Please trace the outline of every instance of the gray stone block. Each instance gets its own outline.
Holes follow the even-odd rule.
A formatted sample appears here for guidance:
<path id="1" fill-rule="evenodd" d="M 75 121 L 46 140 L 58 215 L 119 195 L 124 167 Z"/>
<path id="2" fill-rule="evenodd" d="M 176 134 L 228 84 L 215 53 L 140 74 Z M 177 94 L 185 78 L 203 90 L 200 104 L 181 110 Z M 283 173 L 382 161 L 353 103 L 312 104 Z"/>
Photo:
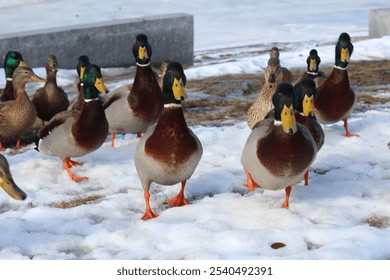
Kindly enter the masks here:
<path id="1" fill-rule="evenodd" d="M 194 53 L 194 35 L 193 16 L 188 14 L 168 14 L 170 15 L 152 16 L 148 17 L 95 23 L 58 28 L 37 30 L 33 32 L 22 32 L 10 35 L 0 35 L 0 54 L 2 58 L 1 64 L 8 50 L 15 50 L 21 52 L 26 63 L 32 67 L 44 67 L 49 54 L 53 54 L 57 57 L 59 68 L 74 69 L 78 62 L 78 57 L 83 54 L 89 56 L 92 63 L 97 64 L 101 67 L 127 67 L 136 63 L 131 50 L 137 34 L 142 33 L 147 35 L 153 51 L 151 59 L 152 64 L 157 65 L 164 59 L 175 60 L 185 65 L 192 65 Z"/>
<path id="2" fill-rule="evenodd" d="M 390 9 L 376 9 L 370 11 L 369 24 L 369 36 L 375 38 L 382 37 L 388 35 L 390 35 Z"/>

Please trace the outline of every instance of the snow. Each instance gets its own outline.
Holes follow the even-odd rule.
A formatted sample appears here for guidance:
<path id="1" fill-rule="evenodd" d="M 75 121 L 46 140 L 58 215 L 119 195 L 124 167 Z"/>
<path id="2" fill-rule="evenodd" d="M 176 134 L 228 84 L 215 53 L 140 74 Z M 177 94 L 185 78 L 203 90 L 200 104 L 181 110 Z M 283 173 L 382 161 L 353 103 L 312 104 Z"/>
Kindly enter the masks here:
<path id="1" fill-rule="evenodd" d="M 151 207 L 161 216 L 147 222 L 140 220 L 145 208 L 143 193 L 134 164 L 134 154 L 138 139 L 133 135 L 119 136 L 115 150 L 110 145 L 109 138 L 98 151 L 77 159 L 85 165 L 73 169 L 76 175 L 90 177 L 88 182 L 75 183 L 70 180 L 59 159 L 38 153 L 30 145 L 17 154 L 10 150 L 3 152 L 8 159 L 14 180 L 29 196 L 25 201 L 15 201 L 0 191 L 0 259 L 41 259 L 45 260 L 92 259 L 174 259 L 193 259 L 353 260 L 390 259 L 390 175 L 389 171 L 390 109 L 388 103 L 352 113 L 349 122 L 351 131 L 362 136 L 348 139 L 342 136 L 344 130 L 341 122 L 324 126 L 326 140 L 309 172 L 309 186 L 305 187 L 302 182 L 293 188 L 289 209 L 280 209 L 284 199 L 284 191 L 257 190 L 251 193 L 242 186 L 246 178 L 240 160 L 242 149 L 250 131 L 246 123 L 240 122 L 231 126 L 215 127 L 195 126 L 191 127 L 203 145 L 203 156 L 192 178 L 187 183 L 186 196 L 191 205 L 171 209 L 163 203 L 179 193 L 180 185 L 168 187 L 153 184 L 151 188 Z M 227 74 L 263 72 L 269 53 L 251 53 L 256 48 L 269 49 L 277 42 L 285 46 L 280 58 L 284 67 L 305 67 L 304 62 L 310 49 L 316 47 L 324 65 L 332 65 L 334 58 L 334 45 L 340 32 L 350 32 L 355 47 L 352 60 L 382 60 L 390 57 L 390 36 L 376 39 L 368 39 L 368 15 L 370 9 L 388 7 L 388 1 L 328 1 L 324 3 L 304 3 L 296 1 L 190 1 L 144 1 L 130 4 L 125 1 L 112 0 L 109 5 L 88 0 L 52 1 L 44 0 L 26 1 L 0 1 L 0 16 L 6 33 L 52 26 L 53 22 L 66 25 L 85 20 L 114 20 L 127 16 L 146 16 L 158 13 L 187 12 L 195 15 L 195 44 L 196 56 L 207 54 L 216 58 L 213 63 L 200 62 L 185 71 L 188 80 Z M 76 77 L 75 71 L 60 69 L 58 83 L 63 86 L 72 85 Z M 94 196 L 99 198 L 81 206 L 62 209 L 55 205 Z M 220 59 L 224 46 L 237 55 L 230 62 Z M 129 69 L 103 69 L 103 75 L 116 75 Z M 111 90 L 132 81 L 121 80 L 106 84 Z M 270 245 L 282 241 L 287 246 L 275 251 Z M 23 22 L 15 21 L 19 11 L 24 15 Z M 36 73 L 45 77 L 44 68 L 35 68 Z M 189 97 L 201 94 L 188 89 Z M 389 96 L 390 92 L 377 92 L 378 96 Z M 62 16 L 61 21 L 53 20 L 60 12 Z M 0 77 L 4 77 L 4 70 L 0 68 Z M 0 86 L 6 84 L 2 78 Z"/>

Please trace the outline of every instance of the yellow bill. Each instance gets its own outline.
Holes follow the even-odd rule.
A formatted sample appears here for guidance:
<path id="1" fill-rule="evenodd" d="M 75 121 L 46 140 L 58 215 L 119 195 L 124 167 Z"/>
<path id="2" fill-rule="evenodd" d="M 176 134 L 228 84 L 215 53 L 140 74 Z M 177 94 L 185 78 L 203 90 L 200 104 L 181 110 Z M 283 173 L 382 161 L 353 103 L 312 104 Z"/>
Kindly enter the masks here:
<path id="1" fill-rule="evenodd" d="M 178 100 L 183 100 L 187 98 L 187 95 L 185 91 L 183 82 L 181 77 L 178 81 L 175 77 L 173 83 L 172 88 L 174 95 L 175 99 Z"/>
<path id="2" fill-rule="evenodd" d="M 95 85 L 96 89 L 98 89 L 100 93 L 108 93 L 109 91 L 103 82 L 103 78 L 102 77 L 100 78 L 96 78 L 96 80 L 94 84 L 94 87 Z"/>
<path id="3" fill-rule="evenodd" d="M 303 112 L 304 116 L 314 116 L 314 96 L 309 97 L 306 95 L 305 94 L 303 101 Z"/>
<path id="4" fill-rule="evenodd" d="M 290 107 L 288 107 L 285 105 L 284 104 L 281 114 L 282 127 L 283 131 L 289 134 L 294 134 L 297 130 L 296 122 L 295 118 L 293 105 L 290 105 Z"/>

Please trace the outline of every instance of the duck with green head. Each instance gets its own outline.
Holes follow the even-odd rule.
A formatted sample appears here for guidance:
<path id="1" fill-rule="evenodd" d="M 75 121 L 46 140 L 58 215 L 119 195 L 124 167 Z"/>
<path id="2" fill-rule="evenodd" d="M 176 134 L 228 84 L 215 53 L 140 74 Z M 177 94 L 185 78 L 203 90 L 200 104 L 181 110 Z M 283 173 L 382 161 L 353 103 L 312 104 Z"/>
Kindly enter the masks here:
<path id="1" fill-rule="evenodd" d="M 292 84 L 282 83 L 277 88 L 273 96 L 272 100 L 274 107 L 274 117 L 265 119 L 257 123 L 253 129 L 246 142 L 241 157 L 241 161 L 247 176 L 247 184 L 244 185 L 250 190 L 254 191 L 256 187 L 272 190 L 286 189 L 286 197 L 282 207 L 289 208 L 289 198 L 292 186 L 300 182 L 304 177 L 305 173 L 316 157 L 317 151 L 317 146 L 312 136 L 306 127 L 296 122 L 293 102 L 294 90 Z"/>
<path id="2" fill-rule="evenodd" d="M 338 41 L 335 47 L 335 64 L 329 77 L 318 88 L 318 97 L 315 101 L 315 113 L 319 122 L 323 124 L 329 124 L 336 123 L 342 119 L 344 122 L 345 136 L 347 137 L 358 136 L 360 135 L 350 133 L 348 127 L 348 117 L 352 111 L 356 103 L 356 96 L 353 90 L 351 89 L 347 70 L 353 50 L 353 46 L 351 42 L 351 39 L 348 33 L 342 33 L 339 37 Z"/>
<path id="3" fill-rule="evenodd" d="M 149 200 L 150 196 L 149 189 L 152 182 L 163 185 L 173 185 L 181 183 L 181 190 L 177 196 L 166 203 L 172 206 L 182 206 L 188 204 L 187 200 L 184 197 L 184 192 L 186 181 L 191 177 L 197 166 L 201 158 L 203 150 L 200 141 L 187 125 L 183 113 L 181 103 L 187 96 L 184 90 L 186 82 L 186 78 L 181 64 L 177 62 L 170 62 L 167 67 L 163 80 L 163 93 L 164 107 L 157 123 L 155 127 L 148 130 L 141 139 L 136 147 L 135 160 L 135 165 L 143 187 L 146 206 L 146 210 L 142 219 L 147 220 L 159 216 L 151 210 Z"/>
<path id="4" fill-rule="evenodd" d="M 137 134 L 139 138 L 148 128 L 156 123 L 163 107 L 163 102 L 160 88 L 155 75 L 150 64 L 150 59 L 152 55 L 152 48 L 145 34 L 138 34 L 133 45 L 133 52 L 136 62 L 136 73 L 134 79 L 133 85 L 122 87 L 113 92 L 111 96 L 105 101 L 104 106 L 109 124 L 113 147 L 115 146 L 114 141 L 116 133 L 126 134 L 128 133 Z"/>
<path id="5" fill-rule="evenodd" d="M 310 78 L 314 80 L 316 84 L 317 87 L 321 85 L 325 80 L 326 78 L 326 74 L 318 69 L 321 62 L 321 60 L 316 49 L 312 49 L 311 51 L 310 49 L 309 55 L 306 60 L 307 68 L 306 72 L 304 72 L 295 84 L 294 87 L 296 91 L 301 85 L 302 80 L 306 78 Z"/>
<path id="6" fill-rule="evenodd" d="M 0 101 L 3 102 L 7 101 L 12 100 L 15 98 L 14 93 L 14 89 L 12 79 L 14 71 L 18 66 L 26 66 L 26 64 L 23 59 L 22 54 L 16 51 L 9 51 L 6 55 L 4 61 L 4 67 L 6 82 L 5 88 L 4 89 L 0 89 Z"/>
<path id="7" fill-rule="evenodd" d="M 38 133 L 39 139 L 38 138 L 37 148 L 40 152 L 58 157 L 63 161 L 63 165 L 72 180 L 78 182 L 89 179 L 86 177 L 79 177 L 73 174 L 70 167 L 82 165 L 70 159 L 83 156 L 98 149 L 104 142 L 108 134 L 108 124 L 99 94 L 109 92 L 104 84 L 100 69 L 97 65 L 89 64 L 86 69 L 83 78 L 83 86 L 81 89 L 85 100 L 85 104 L 82 110 L 74 110 L 61 112 L 55 115 Z"/>
<path id="8" fill-rule="evenodd" d="M 45 82 L 45 80 L 37 76 L 29 66 L 21 66 L 16 68 L 13 74 L 13 84 L 15 99 L 4 102 L 0 102 L 0 149 L 4 149 L 1 144 L 1 141 L 13 137 L 18 137 L 16 148 L 20 148 L 20 136 L 30 131 L 36 119 L 37 115 L 35 107 L 29 98 L 25 90 L 26 84 L 30 82 Z"/>
<path id="9" fill-rule="evenodd" d="M 84 101 L 84 96 L 81 92 L 81 88 L 83 85 L 83 78 L 85 70 L 87 66 L 87 65 L 91 64 L 88 56 L 86 55 L 80 55 L 78 59 L 78 63 L 76 67 L 76 70 L 78 74 L 78 80 L 76 85 L 77 93 L 78 91 L 78 96 L 72 100 L 72 101 L 68 108 L 70 110 L 81 110 L 83 107 L 85 102 Z"/>

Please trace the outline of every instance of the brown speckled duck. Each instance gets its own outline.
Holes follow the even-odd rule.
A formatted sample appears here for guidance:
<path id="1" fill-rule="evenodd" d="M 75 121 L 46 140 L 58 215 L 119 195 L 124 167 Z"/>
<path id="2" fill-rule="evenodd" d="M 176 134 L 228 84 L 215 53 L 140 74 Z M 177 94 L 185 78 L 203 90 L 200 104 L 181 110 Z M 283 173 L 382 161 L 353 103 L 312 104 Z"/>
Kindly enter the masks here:
<path id="1" fill-rule="evenodd" d="M 286 197 L 282 207 L 289 208 L 289 198 L 292 186 L 296 184 L 302 180 L 305 173 L 316 157 L 317 151 L 317 146 L 312 136 L 306 127 L 296 122 L 293 103 L 294 89 L 291 84 L 283 83 L 278 86 L 272 99 L 274 107 L 274 119 L 270 118 L 259 121 L 253 129 L 246 142 L 242 154 L 241 161 L 247 176 L 247 188 L 252 191 L 257 187 L 261 187 L 265 189 L 274 190 L 286 189 Z"/>
<path id="2" fill-rule="evenodd" d="M 45 66 L 47 75 L 47 80 L 44 87 L 38 89 L 33 96 L 32 101 L 37 111 L 38 118 L 45 122 L 49 121 L 54 115 L 60 112 L 67 110 L 69 103 L 68 96 L 62 88 L 57 85 L 57 81 L 56 76 L 58 69 L 58 65 L 56 57 L 53 55 L 49 55 Z"/>
<path id="3" fill-rule="evenodd" d="M 13 83 L 15 98 L 16 99 L 4 102 L 0 102 L 0 142 L 11 137 L 19 137 L 30 130 L 35 122 L 37 115 L 35 107 L 29 98 L 25 90 L 25 87 L 28 82 L 45 82 L 45 80 L 40 78 L 36 75 L 34 73 L 30 67 L 25 66 L 21 66 L 16 68 L 13 74 Z M 18 138 L 16 148 L 20 148 L 20 139 Z M 0 144 L 0 149 L 3 149 L 2 145 Z"/>
<path id="4" fill-rule="evenodd" d="M 188 128 L 182 111 L 181 102 L 186 96 L 184 89 L 186 78 L 181 64 L 172 61 L 168 66 L 164 77 L 163 90 L 164 108 L 155 127 L 148 130 L 141 139 L 136 147 L 135 160 L 135 165 L 143 187 L 146 206 L 146 211 L 142 218 L 144 221 L 159 216 L 151 210 L 149 199 L 150 196 L 149 189 L 152 182 L 163 185 L 173 185 L 181 182 L 182 187 L 180 193 L 174 198 L 166 202 L 170 205 L 175 206 L 180 206 L 188 204 L 184 196 L 184 190 L 186 182 L 192 175 L 198 164 L 202 155 L 202 146 L 199 140 L 193 132 Z"/>
<path id="5" fill-rule="evenodd" d="M 273 71 L 275 76 L 274 77 L 277 84 L 284 83 L 291 83 L 293 82 L 293 78 L 292 74 L 286 67 L 282 67 L 281 65 L 279 55 L 280 57 L 280 51 L 277 47 L 273 47 L 270 52 L 270 58 L 276 58 L 278 63 L 275 65 L 275 69 Z"/>
<path id="6" fill-rule="evenodd" d="M 19 52 L 15 51 L 9 51 L 6 55 L 4 61 L 4 68 L 6 80 L 6 84 L 4 89 L 0 89 L 0 102 L 3 102 L 16 99 L 15 98 L 14 93 L 14 89 L 12 79 L 14 71 L 18 66 L 26 66 L 22 56 Z"/>
<path id="7" fill-rule="evenodd" d="M 108 124 L 99 94 L 109 92 L 104 84 L 100 69 L 97 65 L 89 64 L 86 69 L 83 78 L 83 84 L 82 91 L 84 95 L 85 104 L 82 110 L 78 110 L 64 111 L 57 114 L 42 128 L 38 132 L 39 139 L 37 144 L 37 148 L 40 152 L 58 157 L 63 161 L 63 165 L 72 180 L 78 182 L 89 179 L 86 177 L 81 177 L 75 176 L 70 167 L 82 165 L 70 159 L 74 157 L 80 157 L 90 153 L 96 150 L 103 144 L 107 137 L 108 133 Z"/>
<path id="8" fill-rule="evenodd" d="M 318 87 L 326 80 L 326 74 L 323 72 L 319 70 L 319 67 L 321 60 L 316 49 L 311 49 L 309 55 L 306 60 L 307 66 L 307 70 L 301 76 L 297 81 L 294 86 L 296 91 L 299 86 L 300 88 L 301 81 L 306 78 L 310 78 L 314 80 L 316 84 L 317 88 Z"/>
<path id="9" fill-rule="evenodd" d="M 269 58 L 266 70 L 264 74 L 264 83 L 262 88 L 257 98 L 253 104 L 249 108 L 247 112 L 247 120 L 248 126 L 252 129 L 258 121 L 263 120 L 267 114 L 273 107 L 272 101 L 272 97 L 277 87 L 277 82 L 276 84 L 275 76 L 276 70 L 279 64 L 278 58 Z"/>
<path id="10" fill-rule="evenodd" d="M 124 134 L 130 133 L 137 134 L 139 138 L 150 126 L 155 124 L 163 108 L 163 102 L 160 88 L 150 64 L 150 58 L 152 54 L 152 49 L 148 41 L 147 35 L 140 34 L 136 36 L 136 41 L 133 46 L 133 51 L 136 61 L 136 72 L 133 85 L 122 87 L 113 92 L 111 96 L 105 101 L 104 106 L 109 125 L 109 129 L 112 137 L 112 146 L 115 146 L 114 141 L 116 132 Z"/>
<path id="11" fill-rule="evenodd" d="M 305 126 L 309 131 L 315 141 L 317 148 L 317 152 L 320 150 L 324 143 L 325 135 L 323 130 L 321 126 L 318 122 L 315 116 L 314 107 L 314 101 L 318 95 L 316 87 L 316 84 L 312 78 L 304 78 L 301 82 L 301 86 L 295 90 L 294 98 L 295 110 L 295 117 L 297 122 Z M 305 185 L 308 186 L 308 171 L 304 175 L 305 181 Z"/>
<path id="12" fill-rule="evenodd" d="M 9 164 L 6 158 L 1 153 L 0 155 L 0 185 L 11 198 L 18 200 L 23 200 L 27 197 L 26 193 L 21 190 L 16 184 L 13 179 L 10 171 Z"/>
<path id="13" fill-rule="evenodd" d="M 349 61 L 353 51 L 353 46 L 350 37 L 348 33 L 342 33 L 339 38 L 335 48 L 335 65 L 328 77 L 318 89 L 318 96 L 314 103 L 315 107 L 315 114 L 319 122 L 325 124 L 335 123 L 341 120 L 344 120 L 345 136 L 349 137 L 354 136 L 360 136 L 357 134 L 352 134 L 349 132 L 347 119 L 349 115 L 352 111 L 356 103 L 356 97 L 354 91 L 351 89 L 347 70 Z"/>
<path id="14" fill-rule="evenodd" d="M 169 64 L 169 60 L 166 59 L 162 61 L 160 65 L 160 74 L 158 74 L 157 81 L 159 85 L 161 90 L 163 90 L 163 78 L 166 72 L 167 65 Z"/>

